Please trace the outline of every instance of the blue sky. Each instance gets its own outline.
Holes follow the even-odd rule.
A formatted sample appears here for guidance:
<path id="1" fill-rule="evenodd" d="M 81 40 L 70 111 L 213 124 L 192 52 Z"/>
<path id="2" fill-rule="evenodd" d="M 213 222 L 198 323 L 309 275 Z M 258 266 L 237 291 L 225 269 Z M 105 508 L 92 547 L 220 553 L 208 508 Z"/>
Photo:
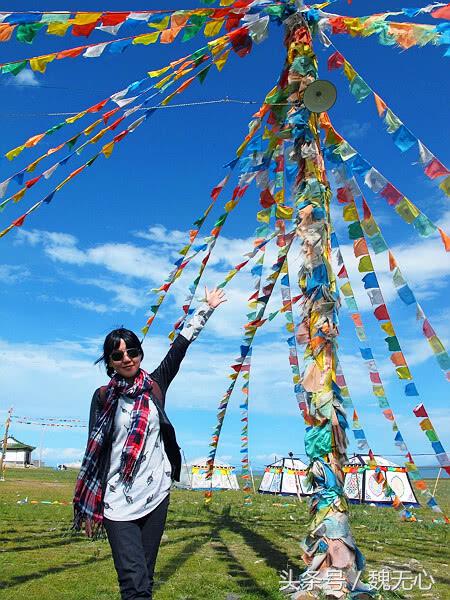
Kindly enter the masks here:
<path id="1" fill-rule="evenodd" d="M 11 404 L 18 416 L 87 417 L 93 389 L 106 382 L 105 372 L 93 365 L 106 332 L 120 324 L 138 330 L 144 323 L 152 297 L 149 291 L 164 280 L 192 222 L 208 204 L 210 190 L 224 175 L 222 165 L 232 159 L 254 111 L 276 81 L 284 59 L 281 29 L 272 23 L 269 38 L 243 59 L 233 55 L 221 73 L 211 70 L 202 87 L 196 81 L 180 98 L 180 102 L 229 98 L 256 102 L 255 106 L 233 103 L 163 109 L 117 146 L 110 160 L 101 159 L 57 195 L 52 203 L 33 214 L 22 229 L 3 238 L 0 265 L 0 372 L 4 388 L 0 400 L 0 418 Z M 47 113 L 79 112 L 155 69 L 204 45 L 201 35 L 186 44 L 134 46 L 121 55 L 106 54 L 96 59 L 68 59 L 50 64 L 45 75 L 23 72 L 17 80 L 4 76 L 0 81 L 1 155 L 62 119 Z M 448 166 L 450 159 L 448 144 L 450 115 L 448 66 L 442 48 L 430 46 L 405 51 L 379 45 L 375 38 L 353 39 L 343 35 L 332 38 L 337 47 L 410 129 Z M 214 315 L 200 339 L 194 344 L 168 396 L 168 410 L 188 459 L 206 455 L 217 405 L 227 386 L 229 367 L 238 350 L 252 280 L 245 272 L 228 287 L 229 302 Z M 303 453 L 303 422 L 295 405 L 282 317 L 256 336 L 250 389 L 249 456 L 256 466 L 288 452 Z M 334 124 L 363 155 L 435 221 L 450 229 L 449 202 L 415 164 L 419 156 L 412 150 L 402 156 L 384 130 L 371 98 L 356 105 L 341 74 L 326 72 L 328 52 L 316 44 L 321 76 L 337 83 L 339 99 L 330 114 Z M 441 339 L 449 346 L 449 260 L 437 238 L 421 239 L 381 200 L 373 199 L 370 204 L 398 261 Z M 416 324 L 414 312 L 396 299 L 383 256 L 376 262 L 402 347 L 442 442 L 449 447 L 448 386 Z M 346 310 L 342 309 L 341 357 L 352 395 L 373 450 L 390 455 L 397 453 L 388 424 L 375 406 Z M 415 405 L 403 397 L 401 383 L 393 378 L 383 339 L 355 277 L 352 278 L 389 396 L 404 437 L 414 455 L 433 452 L 411 411 Z M 251 246 L 259 195 L 254 187 L 229 219 L 206 274 L 207 284 L 217 283 Z M 187 270 L 162 308 L 147 340 L 144 367 L 151 371 L 168 349 L 167 337 L 195 271 Z M 78 461 L 82 454 L 86 438 L 84 430 L 47 430 L 44 437 L 44 456 L 48 463 Z M 0 45 L 0 63 L 84 44 L 81 38 L 40 35 L 31 46 L 13 41 Z M 237 385 L 225 422 L 218 454 L 233 463 L 239 461 L 240 389 Z M 1 181 L 26 164 L 26 160 L 70 136 L 66 128 L 10 164 L 0 161 Z M 1 216 L 3 228 L 52 188 L 57 178 L 32 189 L 19 206 L 8 206 Z M 365 0 L 355 0 L 351 6 L 341 0 L 330 6 L 330 12 L 353 15 L 370 14 L 374 4 Z M 22 440 L 39 447 L 41 429 L 14 423 L 11 433 Z M 337 221 L 335 226 L 349 258 L 345 228 Z M 132 10 L 158 8 L 158 3 L 135 2 Z M 94 32 L 89 42 L 111 39 L 106 33 Z M 417 456 L 418 464 L 435 464 L 432 456 Z M 293 249 L 291 269 L 298 268 L 299 249 Z M 195 6 L 179 1 L 164 5 L 184 9 Z M 64 10 L 83 10 L 81 5 L 66 1 Z M 377 12 L 393 8 L 392 3 L 377 2 Z M 124 10 L 123 3 L 110 1 L 108 10 Z M 45 10 L 61 9 L 60 3 L 47 1 Z M 33 10 L 26 2 L 18 2 L 15 10 Z M 228 197 L 225 193 L 214 212 L 215 217 Z M 76 168 L 70 163 L 59 178 Z M 276 309 L 280 302 L 278 293 L 271 304 Z"/>

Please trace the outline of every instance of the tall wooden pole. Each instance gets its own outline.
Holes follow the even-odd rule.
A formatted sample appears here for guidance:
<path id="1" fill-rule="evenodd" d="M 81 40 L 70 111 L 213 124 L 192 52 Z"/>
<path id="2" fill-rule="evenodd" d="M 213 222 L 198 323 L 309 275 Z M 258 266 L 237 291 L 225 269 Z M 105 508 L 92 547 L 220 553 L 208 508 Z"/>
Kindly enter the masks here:
<path id="1" fill-rule="evenodd" d="M 8 414 L 5 423 L 5 429 L 3 441 L 2 446 L 2 451 L 0 457 L 0 481 L 5 481 L 5 475 L 4 477 L 5 469 L 5 463 L 4 465 L 5 460 L 7 444 L 8 434 L 11 421 L 11 416 L 13 411 L 12 407 L 8 410 Z"/>
<path id="2" fill-rule="evenodd" d="M 342 469 L 346 460 L 347 439 L 346 435 L 347 423 L 339 387 L 336 382 L 339 295 L 331 265 L 330 191 L 320 144 L 318 115 L 310 112 L 302 102 L 305 88 L 318 77 L 317 59 L 314 53 L 310 26 L 301 13 L 295 13 L 285 21 L 287 57 L 284 70 L 279 83 L 288 107 L 283 126 L 288 128 L 294 146 L 290 157 L 298 166 L 293 195 L 296 208 L 297 232 L 302 250 L 303 260 L 299 275 L 299 285 L 305 299 L 302 318 L 297 334 L 297 341 L 305 346 L 305 367 L 301 379 L 304 392 L 304 401 L 301 405 L 306 423 L 305 448 L 309 458 L 308 477 L 313 493 L 310 506 L 312 519 L 308 534 L 303 543 L 303 559 L 308 567 L 302 578 L 306 590 L 293 595 L 295 599 L 317 597 L 351 598 L 369 598 L 370 591 L 358 581 L 364 566 L 364 559 L 357 547 L 350 530 L 347 500 L 343 492 L 344 475 Z"/>

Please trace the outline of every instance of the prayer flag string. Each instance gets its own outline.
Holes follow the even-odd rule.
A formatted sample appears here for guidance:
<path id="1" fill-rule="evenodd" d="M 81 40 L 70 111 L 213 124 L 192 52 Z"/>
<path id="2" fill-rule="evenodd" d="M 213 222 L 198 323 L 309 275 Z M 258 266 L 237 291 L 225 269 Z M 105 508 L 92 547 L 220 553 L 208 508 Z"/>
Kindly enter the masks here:
<path id="1" fill-rule="evenodd" d="M 221 400 L 218 407 L 217 420 L 212 436 L 210 444 L 210 450 L 207 461 L 208 469 L 206 476 L 207 479 L 212 479 L 215 458 L 221 430 L 222 428 L 227 407 L 238 377 L 241 372 L 245 372 L 244 362 L 250 350 L 258 328 L 261 324 L 267 305 L 288 253 L 294 236 L 292 235 L 287 243 L 279 249 L 277 260 L 272 266 L 272 273 L 266 277 L 266 284 L 262 287 L 264 295 L 257 298 L 257 303 L 260 307 L 254 320 L 249 322 L 245 326 L 246 331 L 240 349 L 240 355 L 231 367 L 232 371 L 229 377 L 232 381 Z M 212 491 L 210 490 L 205 493 L 205 502 L 210 503 L 212 496 Z"/>
<path id="2" fill-rule="evenodd" d="M 419 164 L 428 178 L 434 180 L 444 178 L 439 184 L 439 188 L 448 196 L 450 196 L 450 171 L 400 119 L 385 102 L 361 76 L 347 60 L 331 41 L 330 42 L 335 51 L 328 59 L 328 70 L 337 70 L 345 75 L 349 82 L 349 89 L 357 102 L 361 102 L 371 95 L 373 96 L 379 117 L 383 119 L 387 132 L 398 149 L 403 153 L 412 148 L 418 151 L 419 161 L 414 164 Z"/>
<path id="3" fill-rule="evenodd" d="M 355 150 L 333 127 L 326 113 L 322 113 L 320 117 L 322 127 L 326 133 L 324 155 L 329 162 L 339 165 L 344 164 L 348 171 L 354 176 L 362 176 L 366 186 L 376 194 L 384 198 L 406 224 L 413 226 L 420 236 L 427 237 L 440 232 L 440 228 L 433 222 L 376 169 Z M 446 246 L 444 238 L 443 243 L 446 251 L 450 251 L 450 246 Z"/>
<path id="4" fill-rule="evenodd" d="M 401 432 L 393 409 L 389 402 L 372 348 L 368 345 L 368 338 L 357 302 L 340 247 L 336 233 L 332 233 L 332 246 L 334 250 L 339 270 L 338 277 L 343 282 L 340 286 L 340 290 L 353 323 L 358 340 L 365 345 L 360 346 L 360 354 L 367 368 L 373 394 L 378 405 L 383 415 L 391 424 L 392 431 L 394 435 L 394 443 L 406 457 L 405 466 L 416 487 L 425 498 L 428 506 L 435 512 L 443 513 L 436 500 L 429 490 L 426 483 L 422 478 Z M 341 387 L 343 396 L 347 398 L 348 390 L 345 384 L 345 379 L 339 378 L 338 383 Z"/>
<path id="5" fill-rule="evenodd" d="M 355 224 L 359 227 L 361 234 L 348 236 L 353 243 L 353 251 L 355 258 L 359 258 L 358 270 L 361 274 L 362 282 L 366 291 L 371 304 L 374 308 L 373 312 L 383 332 L 388 335 L 385 339 L 390 355 L 390 359 L 395 369 L 396 376 L 402 381 L 410 381 L 405 386 L 404 391 L 406 398 L 419 397 L 418 391 L 408 364 L 395 331 L 394 326 L 386 305 L 379 280 L 376 275 L 367 244 L 361 225 L 356 204 L 354 200 L 344 206 L 344 220 L 352 222 L 347 226 L 350 233 L 356 229 Z M 429 440 L 439 462 L 450 473 L 450 461 L 428 415 L 419 425 Z M 380 386 L 379 393 L 384 396 L 384 388 L 375 380 L 374 386 Z M 357 314 L 355 318 L 358 322 L 358 326 L 361 326 Z M 349 206 L 352 212 L 350 216 Z M 345 292 L 341 286 L 341 292 Z M 361 349 L 362 354 L 365 349 Z"/>

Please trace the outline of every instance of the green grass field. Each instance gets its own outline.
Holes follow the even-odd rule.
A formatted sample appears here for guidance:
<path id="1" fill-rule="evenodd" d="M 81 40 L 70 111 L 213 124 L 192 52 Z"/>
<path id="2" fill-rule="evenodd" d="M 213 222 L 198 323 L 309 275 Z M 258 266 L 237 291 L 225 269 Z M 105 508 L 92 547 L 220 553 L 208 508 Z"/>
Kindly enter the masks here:
<path id="1" fill-rule="evenodd" d="M 306 531 L 308 519 L 307 504 L 296 500 L 255 495 L 252 507 L 243 508 L 243 495 L 239 492 L 215 493 L 212 505 L 205 509 L 201 492 L 173 491 L 167 526 L 157 564 L 155 600 L 172 600 L 276 600 L 284 597 L 279 591 L 280 572 L 288 566 L 298 573 L 301 566 L 299 543 Z M 120 600 L 115 573 L 107 541 L 89 541 L 80 534 L 74 535 L 69 532 L 72 511 L 70 505 L 16 504 L 19 499 L 70 501 L 76 474 L 72 472 L 57 472 L 49 469 L 21 470 L 9 469 L 6 474 L 6 481 L 0 483 L 0 600 Z M 354 534 L 371 571 L 389 567 L 395 570 L 424 569 L 434 577 L 435 583 L 430 591 L 384 592 L 382 598 L 429 598 L 433 600 L 450 600 L 450 558 L 448 526 L 432 524 L 433 513 L 423 509 L 415 510 L 418 523 L 403 523 L 393 509 L 364 506 L 352 506 L 352 525 Z M 437 498 L 448 514 L 450 507 L 450 482 L 444 481 L 439 484 Z"/>

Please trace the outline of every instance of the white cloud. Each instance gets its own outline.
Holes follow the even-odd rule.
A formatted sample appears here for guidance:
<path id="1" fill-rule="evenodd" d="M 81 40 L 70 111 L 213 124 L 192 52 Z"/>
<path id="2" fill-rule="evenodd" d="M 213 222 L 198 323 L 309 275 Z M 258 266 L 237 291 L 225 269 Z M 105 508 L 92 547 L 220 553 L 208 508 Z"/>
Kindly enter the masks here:
<path id="1" fill-rule="evenodd" d="M 23 267 L 12 265 L 2 264 L 4 265 L 0 265 L 0 282 L 7 284 L 14 284 L 19 282 L 28 277 L 30 274 L 29 270 Z"/>
<path id="2" fill-rule="evenodd" d="M 82 458 L 84 454 L 84 448 L 50 447 L 44 447 L 42 450 L 42 454 L 43 458 L 48 460 L 64 462 L 65 466 L 69 466 L 65 461 L 65 459 L 74 460 L 78 463 Z"/>
<path id="3" fill-rule="evenodd" d="M 344 120 L 342 125 L 340 128 L 340 132 L 343 137 L 352 140 L 359 140 L 364 139 L 367 135 L 371 128 L 371 122 L 362 122 L 362 123 L 352 120 Z"/>
<path id="4" fill-rule="evenodd" d="M 9 85 L 19 85 L 35 87 L 40 85 L 40 83 L 34 72 L 31 69 L 27 68 L 23 70 L 17 75 L 9 80 Z"/>

